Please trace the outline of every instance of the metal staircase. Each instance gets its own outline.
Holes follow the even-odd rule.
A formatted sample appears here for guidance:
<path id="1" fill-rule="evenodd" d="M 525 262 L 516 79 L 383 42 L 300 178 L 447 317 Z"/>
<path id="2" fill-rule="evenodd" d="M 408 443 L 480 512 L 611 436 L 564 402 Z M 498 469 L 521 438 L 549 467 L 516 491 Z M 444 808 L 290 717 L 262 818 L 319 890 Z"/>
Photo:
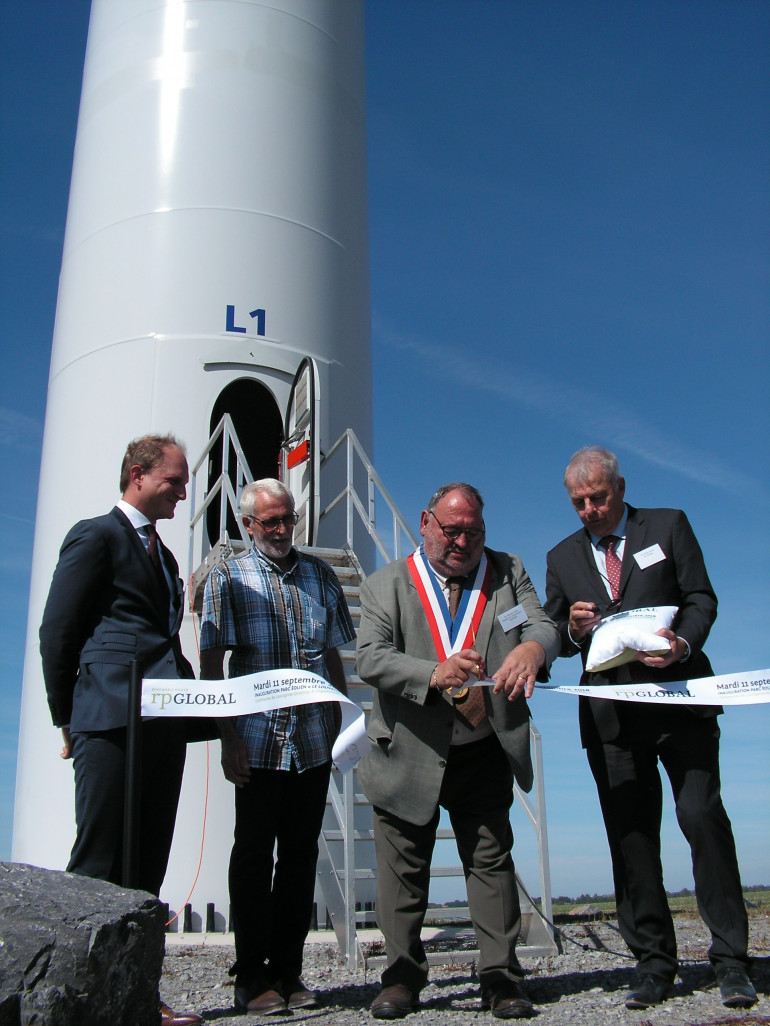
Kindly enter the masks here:
<path id="1" fill-rule="evenodd" d="M 360 587 L 366 575 L 357 553 L 376 551 L 376 562 L 381 565 L 410 553 L 418 543 L 352 431 L 348 430 L 321 461 L 322 478 L 343 485 L 320 513 L 321 537 L 324 523 L 334 520 L 334 533 L 341 547 L 300 546 L 330 564 L 339 578 L 356 630 L 360 622 Z M 375 868 L 371 804 L 357 789 L 356 770 L 344 775 L 334 771 L 330 782 L 325 820 L 319 842 L 318 880 L 329 920 L 348 968 L 379 964 L 385 957 L 365 957 L 359 937 L 360 929 L 373 923 Z M 224 416 L 192 472 L 191 491 L 192 507 L 190 561 L 191 600 L 195 614 L 199 617 L 205 580 L 214 565 L 244 550 L 251 542 L 243 527 L 239 538 L 231 538 L 227 532 L 228 512 L 237 511 L 242 489 L 252 478 L 228 414 Z M 515 786 L 515 797 L 534 830 L 539 856 L 540 909 L 536 906 L 516 874 L 522 911 L 522 931 L 517 950 L 521 955 L 539 956 L 558 952 L 553 931 L 541 735 L 530 720 L 534 783 L 531 797 Z M 429 920 L 448 925 L 426 932 L 430 963 L 472 959 L 478 953 L 466 908 L 430 908 Z M 350 696 L 368 716 L 372 706 L 371 689 L 356 675 L 354 643 L 341 650 Z M 221 474 L 200 502 L 198 475 L 205 476 L 211 451 L 219 444 L 223 447 Z M 219 507 L 219 538 L 213 545 L 208 543 L 206 525 L 209 509 Z M 432 866 L 431 877 L 463 877 L 462 866 Z M 454 840 L 452 829 L 438 829 L 437 841 Z M 362 904 L 361 893 L 371 896 Z"/>

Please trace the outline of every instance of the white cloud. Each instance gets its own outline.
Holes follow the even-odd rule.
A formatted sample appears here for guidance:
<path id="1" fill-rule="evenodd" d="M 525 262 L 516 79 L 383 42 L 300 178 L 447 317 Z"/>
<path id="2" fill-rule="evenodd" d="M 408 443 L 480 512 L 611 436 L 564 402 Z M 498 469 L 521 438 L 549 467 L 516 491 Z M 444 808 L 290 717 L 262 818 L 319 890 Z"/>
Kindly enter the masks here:
<path id="1" fill-rule="evenodd" d="M 433 371 L 463 384 L 473 381 L 474 387 L 502 397 L 511 402 L 543 413 L 572 427 L 578 421 L 585 436 L 612 437 L 614 446 L 662 468 L 730 493 L 747 493 L 766 500 L 767 496 L 757 480 L 739 472 L 707 453 L 682 444 L 633 412 L 629 405 L 603 399 L 598 404 L 595 392 L 572 382 L 562 382 L 555 376 L 546 378 L 522 370 L 518 364 L 507 365 L 500 359 L 492 360 L 475 350 L 472 357 L 446 346 L 415 336 L 407 336 L 390 330 L 375 321 L 375 334 L 388 346 L 409 353 L 430 364 Z"/>
<path id="2" fill-rule="evenodd" d="M 6 407 L 0 407 L 0 445 L 10 447 L 22 452 L 39 452 L 42 439 L 42 425 L 39 421 L 20 412 Z"/>

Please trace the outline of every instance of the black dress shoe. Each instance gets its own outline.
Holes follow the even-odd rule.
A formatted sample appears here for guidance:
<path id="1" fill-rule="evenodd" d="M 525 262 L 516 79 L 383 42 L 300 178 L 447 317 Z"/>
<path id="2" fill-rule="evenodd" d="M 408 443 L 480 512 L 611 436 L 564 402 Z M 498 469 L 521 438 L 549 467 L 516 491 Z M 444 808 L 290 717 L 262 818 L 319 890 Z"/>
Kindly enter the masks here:
<path id="1" fill-rule="evenodd" d="M 672 995 L 673 989 L 672 982 L 667 978 L 650 973 L 639 974 L 633 988 L 625 1000 L 625 1006 L 629 1009 L 645 1009 L 664 1000 Z"/>
<path id="2" fill-rule="evenodd" d="M 482 995 L 482 1008 L 491 1010 L 493 1016 L 505 1019 L 533 1017 L 536 1013 L 534 1007 L 528 999 L 521 985 L 514 981 L 508 981 L 491 988 Z"/>
<path id="3" fill-rule="evenodd" d="M 720 987 L 720 992 L 722 1004 L 730 1008 L 749 1008 L 759 1000 L 755 989 L 748 976 L 747 972 L 741 967 L 729 966 L 716 970 L 717 981 Z"/>
<path id="4" fill-rule="evenodd" d="M 395 984 L 383 988 L 372 1003 L 370 1010 L 373 1017 L 383 1019 L 393 1019 L 402 1018 L 419 1007 L 418 995 L 414 993 L 407 987 L 401 984 Z"/>

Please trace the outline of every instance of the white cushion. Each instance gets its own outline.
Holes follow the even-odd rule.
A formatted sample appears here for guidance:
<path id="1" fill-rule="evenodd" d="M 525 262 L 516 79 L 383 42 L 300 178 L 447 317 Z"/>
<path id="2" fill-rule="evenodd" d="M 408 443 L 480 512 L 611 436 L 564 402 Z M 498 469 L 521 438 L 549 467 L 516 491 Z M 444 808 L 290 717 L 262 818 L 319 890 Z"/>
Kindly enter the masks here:
<path id="1" fill-rule="evenodd" d="M 605 618 L 593 633 L 585 670 L 592 672 L 600 672 L 634 660 L 638 651 L 651 655 L 661 655 L 671 650 L 668 640 L 655 634 L 658 629 L 670 627 L 679 607 L 661 606 L 624 611 Z"/>

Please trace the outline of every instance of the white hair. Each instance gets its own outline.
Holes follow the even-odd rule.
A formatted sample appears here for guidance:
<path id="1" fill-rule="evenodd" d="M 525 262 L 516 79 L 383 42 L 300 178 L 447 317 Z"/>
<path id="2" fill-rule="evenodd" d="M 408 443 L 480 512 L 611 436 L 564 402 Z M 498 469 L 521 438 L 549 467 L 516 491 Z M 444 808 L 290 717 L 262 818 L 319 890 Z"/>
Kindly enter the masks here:
<path id="1" fill-rule="evenodd" d="M 288 488 L 280 480 L 273 478 L 264 478 L 253 482 L 244 487 L 241 495 L 240 508 L 241 515 L 249 517 L 255 516 L 256 501 L 259 494 L 264 493 L 276 499 L 287 499 L 294 508 L 294 499 Z"/>

